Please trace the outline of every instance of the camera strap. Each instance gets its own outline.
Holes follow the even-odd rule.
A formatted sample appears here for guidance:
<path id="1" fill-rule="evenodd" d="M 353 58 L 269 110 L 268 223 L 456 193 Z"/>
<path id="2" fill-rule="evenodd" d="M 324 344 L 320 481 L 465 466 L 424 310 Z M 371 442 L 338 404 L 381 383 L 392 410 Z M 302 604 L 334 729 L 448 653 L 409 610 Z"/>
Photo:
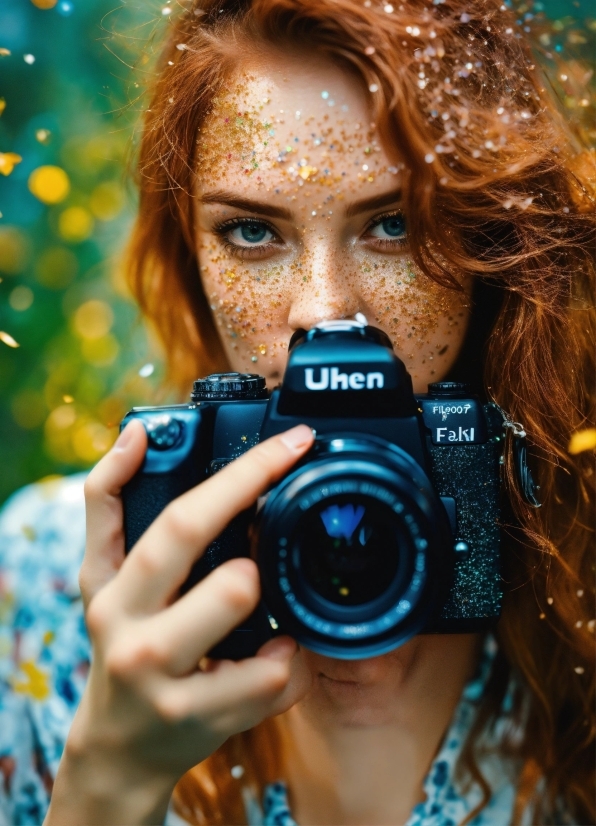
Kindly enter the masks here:
<path id="1" fill-rule="evenodd" d="M 513 465 L 518 488 L 524 501 L 533 508 L 540 508 L 541 504 L 535 496 L 540 487 L 534 482 L 527 460 L 527 448 L 526 433 L 522 424 L 514 421 L 500 406 L 493 402 L 494 406 L 498 409 L 503 418 L 503 427 L 505 431 L 509 430 L 512 439 Z"/>

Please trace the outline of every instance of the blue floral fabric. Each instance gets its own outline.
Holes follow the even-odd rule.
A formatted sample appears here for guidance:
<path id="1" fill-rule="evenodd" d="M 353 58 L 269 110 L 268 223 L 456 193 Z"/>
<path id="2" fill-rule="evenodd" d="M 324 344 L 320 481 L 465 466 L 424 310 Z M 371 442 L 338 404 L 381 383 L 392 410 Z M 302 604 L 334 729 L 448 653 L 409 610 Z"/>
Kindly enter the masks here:
<path id="1" fill-rule="evenodd" d="M 70 724 L 84 688 L 89 665 L 90 652 L 78 582 L 78 573 L 84 550 L 85 521 L 83 491 L 84 474 L 38 483 L 15 494 L 0 514 L 0 826 L 40 826 L 46 813 L 52 785 Z M 406 826 L 454 826 L 460 823 L 481 799 L 480 788 L 459 789 L 453 773 L 464 740 L 472 725 L 494 657 L 495 642 L 488 638 L 476 677 L 466 687 L 449 729 L 424 783 L 425 800 L 414 808 Z M 494 791 L 489 804 L 473 821 L 473 826 L 505 826 L 510 823 L 517 770 L 489 747 L 480 767 Z M 267 787 L 262 803 L 245 796 L 249 826 L 296 826 L 288 805 L 287 789 L 282 782 Z M 490 736 L 497 739 L 507 723 L 507 706 Z M 170 811 L 165 826 L 184 826 L 181 818 Z"/>

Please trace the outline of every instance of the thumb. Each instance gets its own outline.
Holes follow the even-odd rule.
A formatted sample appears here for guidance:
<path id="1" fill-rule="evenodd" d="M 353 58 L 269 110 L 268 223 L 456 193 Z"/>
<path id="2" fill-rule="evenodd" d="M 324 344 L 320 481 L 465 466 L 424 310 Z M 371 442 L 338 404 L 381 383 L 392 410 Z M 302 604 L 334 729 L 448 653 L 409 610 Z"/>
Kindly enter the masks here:
<path id="1" fill-rule="evenodd" d="M 79 579 L 85 609 L 92 598 L 116 573 L 124 560 L 124 544 L 123 511 L 121 496 L 122 488 L 134 475 L 140 467 L 146 452 L 147 442 L 145 428 L 139 420 L 132 420 L 126 426 L 113 447 L 91 471 L 85 483 L 87 542 Z"/>
<path id="2" fill-rule="evenodd" d="M 311 688 L 313 679 L 311 671 L 305 661 L 300 648 L 296 642 L 290 636 L 280 636 L 274 638 L 263 645 L 257 653 L 256 657 L 265 657 L 281 661 L 290 661 L 290 677 L 283 691 L 277 696 L 272 705 L 270 716 L 275 716 L 286 711 L 303 697 Z"/>

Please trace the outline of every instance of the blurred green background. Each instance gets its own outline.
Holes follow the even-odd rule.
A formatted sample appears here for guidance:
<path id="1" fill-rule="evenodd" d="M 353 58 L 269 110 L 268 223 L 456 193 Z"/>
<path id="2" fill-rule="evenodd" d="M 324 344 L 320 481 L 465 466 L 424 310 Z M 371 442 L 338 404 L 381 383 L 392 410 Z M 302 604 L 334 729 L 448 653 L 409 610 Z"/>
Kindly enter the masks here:
<path id="1" fill-rule="evenodd" d="M 63 474 L 91 466 L 113 443 L 122 414 L 133 404 L 162 402 L 158 391 L 163 375 L 162 363 L 124 289 L 117 261 L 135 212 L 134 189 L 127 181 L 134 125 L 143 106 L 142 85 L 151 64 L 151 46 L 175 16 L 177 1 L 57 0 L 0 0 L 0 355 L 0 503 L 19 486 L 49 475 Z M 542 3 L 516 3 L 520 27 L 530 30 L 566 114 L 586 143 L 594 144 L 593 69 L 595 25 L 593 0 L 546 0 Z"/>

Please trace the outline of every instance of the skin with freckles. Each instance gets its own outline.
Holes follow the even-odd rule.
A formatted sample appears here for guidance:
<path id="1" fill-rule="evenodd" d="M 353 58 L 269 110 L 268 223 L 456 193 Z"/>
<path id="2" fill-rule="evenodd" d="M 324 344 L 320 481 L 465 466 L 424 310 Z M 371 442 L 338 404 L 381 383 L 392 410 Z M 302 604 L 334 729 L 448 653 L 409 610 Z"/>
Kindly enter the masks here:
<path id="1" fill-rule="evenodd" d="M 315 58 L 311 61 L 272 53 L 245 67 L 224 96 L 217 99 L 197 138 L 196 243 L 203 285 L 232 369 L 263 373 L 272 387 L 283 375 L 289 338 L 297 327 L 307 328 L 321 319 L 348 317 L 361 311 L 370 323 L 385 330 L 412 375 L 415 391 L 424 393 L 427 384 L 444 376 L 456 357 L 468 324 L 470 283 L 462 284 L 462 293 L 439 285 L 417 270 L 408 253 L 405 215 L 401 212 L 399 158 L 389 156 L 380 142 L 359 82 L 347 72 Z"/>
<path id="2" fill-rule="evenodd" d="M 270 387 L 281 381 L 287 357 L 287 344 L 293 331 L 326 319 L 350 317 L 359 312 L 387 333 L 412 376 L 415 392 L 424 392 L 429 382 L 441 380 L 459 353 L 468 323 L 470 282 L 460 292 L 438 285 L 416 269 L 408 253 L 406 223 L 400 204 L 400 158 L 391 156 L 380 143 L 361 85 L 348 73 L 322 60 L 269 53 L 244 61 L 242 70 L 215 103 L 198 136 L 195 212 L 196 245 L 202 281 L 232 370 L 265 374 Z M 303 649 L 300 654 L 313 678 L 311 690 L 283 718 L 288 741 L 286 768 L 294 816 L 302 823 L 403 823 L 420 797 L 423 780 L 478 656 L 476 635 L 419 636 L 387 655 L 360 661 L 335 660 Z"/>

